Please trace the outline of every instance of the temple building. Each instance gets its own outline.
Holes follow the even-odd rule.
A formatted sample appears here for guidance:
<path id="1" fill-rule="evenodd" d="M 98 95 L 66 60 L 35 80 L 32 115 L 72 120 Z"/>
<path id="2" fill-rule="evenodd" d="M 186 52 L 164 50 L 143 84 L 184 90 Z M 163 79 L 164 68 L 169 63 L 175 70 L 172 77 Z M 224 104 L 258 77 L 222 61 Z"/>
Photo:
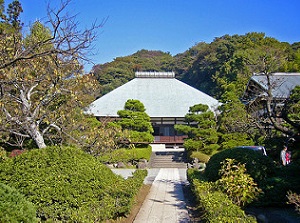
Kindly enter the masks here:
<path id="1" fill-rule="evenodd" d="M 183 143 L 183 136 L 176 132 L 174 128 L 174 124 L 184 124 L 184 116 L 188 113 L 191 106 L 198 104 L 207 104 L 211 110 L 215 111 L 220 104 L 217 100 L 202 92 L 176 79 L 175 78 L 175 72 L 136 72 L 134 79 L 108 93 L 93 102 L 89 108 L 88 113 L 92 114 L 99 119 L 104 118 L 118 118 L 117 112 L 124 109 L 125 102 L 129 99 L 133 99 L 138 100 L 143 103 L 146 109 L 146 113 L 150 116 L 154 131 L 155 140 L 154 143 L 164 143 L 177 144 Z"/>

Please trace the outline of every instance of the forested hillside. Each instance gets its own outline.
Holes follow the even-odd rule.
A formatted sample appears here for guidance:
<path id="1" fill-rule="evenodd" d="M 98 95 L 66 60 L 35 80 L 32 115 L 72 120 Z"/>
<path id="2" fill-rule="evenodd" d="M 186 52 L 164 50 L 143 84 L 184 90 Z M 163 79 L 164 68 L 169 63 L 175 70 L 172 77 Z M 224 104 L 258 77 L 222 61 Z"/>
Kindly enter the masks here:
<path id="1" fill-rule="evenodd" d="M 129 56 L 116 58 L 113 62 L 107 63 L 94 66 L 92 70 L 96 78 L 102 86 L 101 95 L 105 94 L 119 86 L 123 85 L 125 83 L 134 78 L 135 71 L 163 71 L 172 70 L 174 66 L 173 63 L 174 59 L 169 53 L 165 53 L 160 51 L 155 51 L 141 50 Z"/>
<path id="2" fill-rule="evenodd" d="M 224 92 L 232 91 L 239 96 L 242 93 L 250 76 L 254 73 L 267 72 L 300 72 L 300 42 L 291 44 L 285 42 L 281 42 L 272 37 L 268 37 L 263 33 L 256 33 L 254 32 L 243 35 L 226 35 L 216 38 L 210 43 L 201 42 L 182 53 L 174 56 L 160 51 L 155 51 L 141 50 L 131 55 L 124 57 L 118 57 L 112 62 L 94 66 L 92 71 L 102 86 L 101 95 L 106 93 L 134 78 L 134 71 L 175 71 L 177 78 L 190 85 L 210 95 L 220 99 Z"/>

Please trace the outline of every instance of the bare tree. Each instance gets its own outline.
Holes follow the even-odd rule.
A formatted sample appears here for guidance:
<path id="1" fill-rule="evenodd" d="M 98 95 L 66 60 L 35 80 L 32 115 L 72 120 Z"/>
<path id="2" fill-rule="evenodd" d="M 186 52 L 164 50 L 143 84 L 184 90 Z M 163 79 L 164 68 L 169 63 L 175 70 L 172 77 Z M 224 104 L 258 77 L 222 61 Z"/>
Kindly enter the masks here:
<path id="1" fill-rule="evenodd" d="M 291 109 L 299 103 L 299 99 L 297 100 L 293 99 L 293 89 L 285 89 L 281 91 L 286 93 L 283 95 L 278 95 L 279 90 L 284 86 L 288 78 L 288 73 L 287 76 L 279 76 L 273 73 L 269 73 L 265 74 L 263 73 L 256 77 L 262 83 L 260 88 L 258 83 L 254 84 L 250 82 L 248 86 L 248 93 L 244 97 L 248 102 L 248 111 L 252 114 L 252 118 L 258 128 L 262 130 L 265 129 L 274 129 L 279 131 L 288 136 L 292 136 L 298 133 L 300 125 L 299 120 L 294 118 L 297 111 Z M 276 96 L 273 92 L 277 92 Z"/>
<path id="2" fill-rule="evenodd" d="M 284 77 L 274 76 L 275 73 L 283 69 L 283 65 L 287 63 L 288 59 L 286 51 L 286 45 L 278 42 L 271 38 L 265 38 L 262 45 L 261 45 L 255 49 L 248 49 L 243 52 L 243 58 L 250 72 L 255 74 L 261 76 L 261 85 L 257 84 L 252 84 L 249 82 L 244 99 L 247 103 L 248 112 L 252 114 L 253 121 L 260 131 L 274 129 L 279 131 L 288 136 L 292 136 L 299 132 L 299 124 L 290 119 L 289 120 L 290 107 L 292 103 L 295 103 L 295 100 L 291 101 L 288 94 L 284 95 L 274 95 L 275 91 L 285 84 L 286 79 Z M 292 91 L 292 89 L 285 89 L 285 91 Z"/>
<path id="3" fill-rule="evenodd" d="M 62 1 L 60 8 L 56 10 L 51 9 L 50 5 L 48 5 L 47 12 L 49 20 L 45 22 L 51 32 L 51 36 L 42 40 L 36 41 L 34 45 L 31 45 L 24 48 L 22 41 L 15 36 L 20 36 L 19 29 L 15 29 L 15 33 L 1 33 L 2 37 L 7 36 L 9 44 L 12 49 L 9 50 L 14 53 L 6 57 L 2 57 L 0 65 L 1 70 L 12 66 L 19 61 L 28 60 L 39 57 L 50 56 L 56 55 L 58 57 L 68 58 L 67 60 L 74 58 L 86 61 L 90 61 L 87 56 L 88 50 L 91 50 L 92 44 L 96 37 L 96 30 L 104 25 L 105 21 L 104 19 L 100 24 L 93 23 L 90 28 L 81 31 L 78 27 L 78 23 L 76 20 L 76 16 L 68 16 L 68 14 L 63 14 L 71 0 Z M 14 37 L 14 41 L 9 40 Z M 54 46 L 50 48 L 44 46 Z M 43 50 L 39 49 L 43 48 Z"/>
<path id="4" fill-rule="evenodd" d="M 80 30 L 75 16 L 68 16 L 65 12 L 70 0 L 65 0 L 57 10 L 52 10 L 48 5 L 48 16 L 49 20 L 44 24 L 39 21 L 32 25 L 29 35 L 22 35 L 20 25 L 15 25 L 8 20 L 4 20 L 6 26 L 1 27 L 0 68 L 0 100 L 1 116 L 0 129 L 5 136 L 10 136 L 22 143 L 24 138 L 29 138 L 33 140 L 40 149 L 46 147 L 45 139 L 45 135 L 52 132 L 61 134 L 64 125 L 70 124 L 71 120 L 72 109 L 85 106 L 78 87 L 94 89 L 95 82 L 91 80 L 90 82 L 83 81 L 83 68 L 81 64 L 84 61 L 89 61 L 88 54 L 96 37 L 96 30 L 104 25 L 104 21 L 98 25 L 95 23 L 89 28 L 82 31 Z"/>

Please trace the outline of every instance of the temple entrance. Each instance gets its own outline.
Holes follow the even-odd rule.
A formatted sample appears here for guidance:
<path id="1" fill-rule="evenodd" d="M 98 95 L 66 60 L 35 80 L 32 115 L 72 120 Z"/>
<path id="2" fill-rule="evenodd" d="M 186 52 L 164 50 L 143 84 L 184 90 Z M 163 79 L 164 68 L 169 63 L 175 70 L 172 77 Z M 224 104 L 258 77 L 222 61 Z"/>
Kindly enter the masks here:
<path id="1" fill-rule="evenodd" d="M 184 138 L 188 137 L 179 133 L 175 130 L 174 125 L 177 124 L 184 124 L 184 118 L 168 118 L 162 117 L 164 118 L 151 118 L 151 120 L 154 131 L 153 136 L 154 134 L 154 143 L 160 143 L 174 145 L 178 145 L 183 144 L 184 140 Z"/>

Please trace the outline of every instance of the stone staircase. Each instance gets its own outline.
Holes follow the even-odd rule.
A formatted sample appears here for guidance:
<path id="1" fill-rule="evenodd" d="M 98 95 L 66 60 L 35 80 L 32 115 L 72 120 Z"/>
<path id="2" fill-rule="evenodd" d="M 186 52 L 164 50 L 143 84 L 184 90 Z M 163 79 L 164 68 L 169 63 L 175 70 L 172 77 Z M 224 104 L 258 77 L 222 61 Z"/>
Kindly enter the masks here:
<path id="1" fill-rule="evenodd" d="M 150 167 L 153 168 L 185 168 L 187 167 L 187 163 L 186 152 L 182 151 L 156 151 L 152 153 L 150 160 Z"/>

